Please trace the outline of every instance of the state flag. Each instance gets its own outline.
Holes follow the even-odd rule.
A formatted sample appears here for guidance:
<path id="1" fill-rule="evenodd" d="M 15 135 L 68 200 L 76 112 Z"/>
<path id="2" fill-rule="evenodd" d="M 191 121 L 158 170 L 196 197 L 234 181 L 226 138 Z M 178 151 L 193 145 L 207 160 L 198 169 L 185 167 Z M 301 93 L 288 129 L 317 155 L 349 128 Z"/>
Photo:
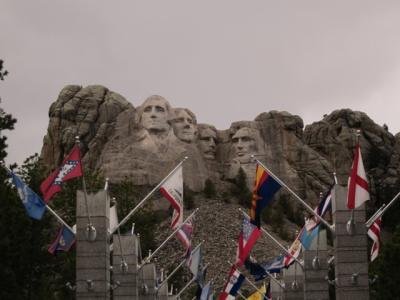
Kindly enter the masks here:
<path id="1" fill-rule="evenodd" d="M 288 251 L 291 254 L 286 254 L 284 260 L 285 267 L 287 268 L 295 262 L 301 252 L 302 248 L 302 245 L 300 241 L 300 236 L 304 228 L 299 232 L 299 233 L 294 241 Z"/>
<path id="2" fill-rule="evenodd" d="M 190 255 L 191 251 L 192 239 L 194 227 L 194 216 L 188 220 L 185 224 L 183 224 L 176 234 L 178 238 L 182 243 L 185 248 L 185 250 L 184 257 L 188 257 Z"/>
<path id="3" fill-rule="evenodd" d="M 48 203 L 52 197 L 62 189 L 62 183 L 74 178 L 83 176 L 80 153 L 79 145 L 75 145 L 72 149 L 70 153 L 64 158 L 62 165 L 51 173 L 50 176 L 43 181 L 40 187 L 41 192 L 43 196 L 45 202 Z"/>
<path id="4" fill-rule="evenodd" d="M 230 271 L 228 279 L 225 285 L 223 290 L 218 299 L 221 300 L 234 300 L 245 278 L 236 268 L 237 267 L 233 266 L 232 267 Z"/>
<path id="5" fill-rule="evenodd" d="M 354 209 L 362 205 L 366 201 L 370 199 L 369 191 L 368 182 L 367 176 L 365 171 L 361 154 L 360 144 L 357 144 L 355 152 L 354 159 L 350 176 L 348 181 L 348 185 L 347 206 L 350 209 Z"/>
<path id="6" fill-rule="evenodd" d="M 56 252 L 60 252 L 62 251 L 66 252 L 70 250 L 71 246 L 72 247 L 76 240 L 75 238 L 75 234 L 69 230 L 66 226 L 62 225 L 59 230 L 56 238 L 53 242 L 48 249 L 49 252 L 54 255 Z"/>
<path id="7" fill-rule="evenodd" d="M 367 232 L 369 237 L 371 238 L 373 242 L 371 250 L 370 257 L 371 262 L 375 260 L 378 256 L 380 248 L 381 242 L 380 234 L 381 230 L 382 216 L 378 217 L 375 221 L 370 227 Z"/>
<path id="8" fill-rule="evenodd" d="M 244 218 L 243 221 L 242 231 L 239 237 L 238 247 L 238 251 L 237 264 L 239 266 L 243 265 L 244 262 L 249 255 L 251 251 L 259 237 L 260 237 L 261 233 L 260 229 L 256 226 L 252 224 L 248 218 Z"/>
<path id="9" fill-rule="evenodd" d="M 174 231 L 183 221 L 183 185 L 182 166 L 180 166 L 163 184 L 160 188 L 160 191 L 165 198 L 169 201 L 172 206 L 174 210 L 171 223 L 171 227 Z"/>
<path id="10" fill-rule="evenodd" d="M 196 279 L 199 278 L 199 271 L 202 261 L 202 253 L 201 246 L 193 250 L 190 255 L 186 262 L 186 264 L 193 275 Z"/>
<path id="11" fill-rule="evenodd" d="M 258 227 L 260 227 L 260 219 L 262 210 L 271 202 L 274 195 L 281 187 L 281 184 L 272 176 L 261 166 L 257 163 L 256 170 L 256 175 L 255 182 L 253 190 L 251 207 L 250 214 L 251 222 Z"/>
<path id="12" fill-rule="evenodd" d="M 304 227 L 303 228 L 301 231 L 300 237 L 300 241 L 303 246 L 306 250 L 310 249 L 311 244 L 315 237 L 318 235 L 319 231 L 320 225 L 319 225 L 315 227 L 310 231 L 306 231 Z"/>
<path id="13" fill-rule="evenodd" d="M 19 196 L 23 204 L 28 215 L 32 218 L 37 220 L 41 220 L 46 210 L 46 205 L 40 197 L 33 191 L 16 175 L 12 172 L 10 172 L 11 177 L 14 184 L 17 190 Z"/>

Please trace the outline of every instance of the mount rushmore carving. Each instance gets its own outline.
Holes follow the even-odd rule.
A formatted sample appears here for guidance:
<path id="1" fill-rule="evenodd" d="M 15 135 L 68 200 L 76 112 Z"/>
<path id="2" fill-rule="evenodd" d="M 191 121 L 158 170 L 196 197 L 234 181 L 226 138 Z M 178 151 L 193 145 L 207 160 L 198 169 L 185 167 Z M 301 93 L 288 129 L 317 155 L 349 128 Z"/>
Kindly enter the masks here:
<path id="1" fill-rule="evenodd" d="M 301 118 L 286 112 L 273 111 L 261 113 L 252 121 L 244 121 L 234 122 L 227 130 L 217 130 L 214 126 L 206 124 L 198 124 L 195 114 L 187 108 L 175 108 L 162 96 L 154 95 L 147 98 L 136 108 L 119 94 L 110 91 L 102 86 L 89 86 L 84 88 L 70 85 L 64 88 L 50 108 L 49 115 L 50 119 L 41 154 L 42 159 L 49 168 L 56 167 L 72 146 L 76 135 L 80 136 L 83 148 L 83 160 L 86 168 L 99 171 L 112 181 L 130 180 L 139 185 L 155 185 L 186 155 L 190 158 L 184 163 L 184 180 L 186 185 L 194 191 L 203 191 L 205 179 L 210 179 L 216 184 L 217 188 L 225 186 L 235 178 L 241 167 L 247 175 L 249 188 L 251 188 L 256 164 L 251 158 L 253 154 L 303 197 L 312 202 L 317 202 L 319 193 L 333 182 L 332 172 L 337 172 L 339 183 L 346 184 L 351 163 L 356 129 L 362 129 L 361 141 L 366 168 L 371 179 L 372 193 L 377 189 L 384 187 L 390 188 L 399 184 L 400 144 L 400 136 L 394 136 L 384 128 L 374 123 L 366 114 L 345 109 L 335 111 L 305 128 Z"/>

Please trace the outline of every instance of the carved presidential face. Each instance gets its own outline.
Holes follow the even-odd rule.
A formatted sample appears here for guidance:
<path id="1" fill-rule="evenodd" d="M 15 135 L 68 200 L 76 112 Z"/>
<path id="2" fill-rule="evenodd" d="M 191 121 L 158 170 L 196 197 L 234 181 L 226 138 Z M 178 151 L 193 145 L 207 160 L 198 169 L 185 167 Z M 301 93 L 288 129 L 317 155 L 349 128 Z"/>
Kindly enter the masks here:
<path id="1" fill-rule="evenodd" d="M 172 121 L 172 125 L 174 130 L 175 135 L 181 140 L 185 142 L 190 143 L 195 139 L 197 133 L 197 129 L 196 120 L 193 114 L 189 113 L 189 111 L 185 109 L 176 109 L 174 115 L 174 117 Z"/>
<path id="2" fill-rule="evenodd" d="M 169 104 L 165 99 L 160 96 L 151 96 L 143 103 L 142 108 L 142 113 L 140 118 L 140 122 L 144 128 L 145 128 L 151 133 L 155 133 L 168 131 L 170 127 L 168 122 L 169 112 Z"/>
<path id="3" fill-rule="evenodd" d="M 198 143 L 201 151 L 203 154 L 204 158 L 209 159 L 215 159 L 216 150 L 216 146 L 217 136 L 215 131 L 210 128 L 206 128 L 204 129 L 200 129 L 199 132 L 199 139 Z"/>
<path id="4" fill-rule="evenodd" d="M 248 128 L 241 128 L 236 132 L 232 138 L 232 142 L 235 154 L 235 158 L 242 163 L 251 162 L 251 155 L 255 153 L 257 149 L 256 146 L 256 140 L 255 133 Z"/>

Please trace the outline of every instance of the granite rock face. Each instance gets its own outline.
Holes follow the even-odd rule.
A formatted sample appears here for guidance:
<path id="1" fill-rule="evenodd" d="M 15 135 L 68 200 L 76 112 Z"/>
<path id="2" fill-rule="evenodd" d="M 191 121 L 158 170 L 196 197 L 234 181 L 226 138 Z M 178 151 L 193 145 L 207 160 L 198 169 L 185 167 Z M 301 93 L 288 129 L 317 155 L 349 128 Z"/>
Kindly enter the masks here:
<path id="1" fill-rule="evenodd" d="M 112 181 L 117 182 L 128 178 L 138 185 L 154 185 L 167 175 L 174 166 L 186 156 L 190 157 L 184 164 L 184 176 L 185 184 L 194 191 L 202 191 L 206 179 L 211 179 L 217 187 L 233 181 L 241 167 L 246 174 L 250 190 L 254 180 L 256 162 L 251 158 L 252 154 L 303 198 L 312 203 L 318 202 L 319 193 L 324 191 L 333 181 L 333 172 L 336 172 L 339 183 L 346 184 L 353 157 L 353 151 L 356 140 L 356 130 L 361 129 L 360 140 L 366 169 L 370 178 L 372 195 L 377 202 L 382 200 L 375 196 L 379 186 L 395 187 L 398 183 L 400 159 L 400 136 L 395 137 L 385 128 L 376 124 L 364 113 L 346 109 L 336 110 L 319 121 L 305 127 L 301 118 L 286 112 L 273 111 L 261 113 L 252 121 L 244 121 L 234 122 L 227 130 L 217 130 L 213 125 L 197 124 L 196 115 L 187 108 L 173 108 L 167 100 L 157 95 L 148 97 L 141 105 L 136 108 L 121 96 L 101 86 L 89 86 L 84 88 L 77 86 L 67 86 L 61 92 L 56 102 L 51 105 L 49 113 L 50 120 L 41 155 L 45 163 L 51 168 L 57 166 L 72 147 L 76 135 L 80 135 L 84 163 L 86 168 L 100 171 Z M 288 195 L 283 190 L 281 195 Z"/>

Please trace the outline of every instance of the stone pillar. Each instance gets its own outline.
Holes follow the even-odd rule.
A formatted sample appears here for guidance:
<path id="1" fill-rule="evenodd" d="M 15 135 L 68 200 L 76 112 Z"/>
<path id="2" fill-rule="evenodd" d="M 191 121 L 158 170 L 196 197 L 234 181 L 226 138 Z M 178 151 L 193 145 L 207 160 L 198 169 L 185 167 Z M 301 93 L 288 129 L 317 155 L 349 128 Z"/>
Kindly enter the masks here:
<path id="1" fill-rule="evenodd" d="M 284 297 L 283 299 L 288 300 L 299 300 L 299 299 L 303 300 L 304 298 L 304 273 L 301 267 L 295 262 L 295 263 L 291 265 L 288 269 L 283 269 L 283 280 L 285 284 Z M 297 287 L 294 286 L 293 283 L 296 279 L 297 285 Z"/>
<path id="2" fill-rule="evenodd" d="M 109 286 L 110 280 L 110 257 L 108 233 L 109 223 L 109 201 L 104 190 L 94 194 L 87 194 L 88 208 L 92 224 L 96 228 L 97 235 L 95 241 L 88 241 L 86 234 L 88 222 L 84 193 L 81 191 L 77 191 L 76 212 L 76 216 L 77 232 L 76 237 L 77 241 L 76 254 L 76 300 L 82 299 L 87 300 L 94 299 L 98 300 L 103 299 L 110 299 L 110 290 Z"/>
<path id="3" fill-rule="evenodd" d="M 163 286 L 162 285 L 158 291 L 158 296 L 157 300 L 168 300 L 169 296 L 168 298 L 168 283 L 165 283 Z"/>
<path id="4" fill-rule="evenodd" d="M 271 293 L 272 299 L 277 300 L 283 300 L 284 291 L 280 285 L 276 282 L 274 280 L 270 280 Z M 284 282 L 277 278 L 278 281 L 282 284 L 284 284 Z"/>
<path id="5" fill-rule="evenodd" d="M 336 299 L 346 300 L 349 299 L 359 299 L 368 300 L 369 296 L 367 238 L 365 222 L 365 204 L 354 211 L 355 228 L 353 236 L 349 234 L 346 229 L 346 225 L 351 216 L 351 212 L 347 207 L 347 188 L 337 185 L 335 185 L 332 201 L 333 220 L 335 228 L 335 236 L 334 245 L 336 289 Z"/>
<path id="6" fill-rule="evenodd" d="M 314 238 L 310 246 L 310 249 L 304 251 L 304 271 L 305 275 L 304 292 L 304 299 L 309 300 L 329 300 L 329 284 L 325 277 L 328 275 L 327 250 L 327 243 L 326 230 L 319 230 L 319 241 L 318 237 Z M 319 265 L 315 260 L 318 254 Z"/>
<path id="7" fill-rule="evenodd" d="M 114 233 L 113 238 L 113 280 L 114 286 L 118 281 L 119 285 L 113 292 L 113 300 L 134 300 L 138 299 L 138 274 L 137 270 L 139 246 L 139 238 L 135 235 L 120 235 L 121 243 L 121 247 L 120 245 L 118 235 Z M 124 259 L 128 266 L 128 269 L 125 273 L 121 268 L 121 250 Z"/>
<path id="8" fill-rule="evenodd" d="M 157 280 L 155 264 L 153 263 L 148 263 L 143 266 L 139 271 L 139 277 L 138 281 L 139 291 L 139 299 L 142 300 L 155 300 L 156 298 L 156 293 L 155 289 Z"/>

